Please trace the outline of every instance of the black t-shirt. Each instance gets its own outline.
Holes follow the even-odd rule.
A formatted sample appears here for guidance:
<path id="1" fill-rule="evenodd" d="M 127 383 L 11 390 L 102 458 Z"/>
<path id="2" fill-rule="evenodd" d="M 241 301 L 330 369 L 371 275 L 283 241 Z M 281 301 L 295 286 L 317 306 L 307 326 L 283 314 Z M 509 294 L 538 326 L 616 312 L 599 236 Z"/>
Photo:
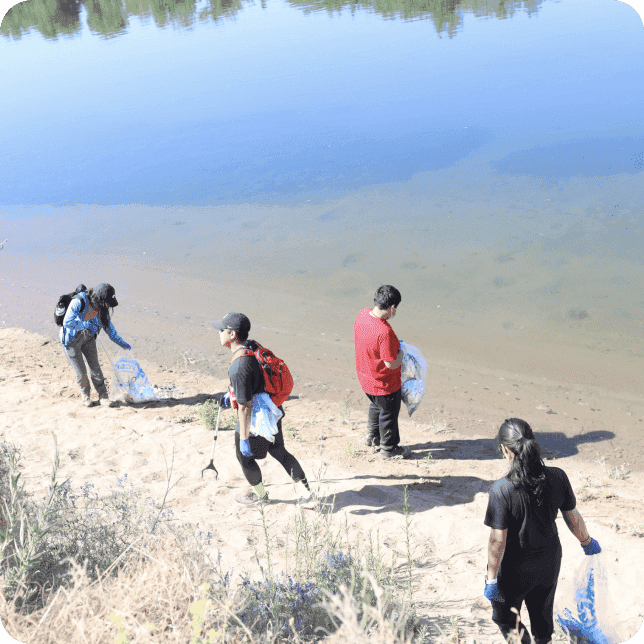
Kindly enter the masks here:
<path id="1" fill-rule="evenodd" d="M 573 510 L 576 505 L 576 499 L 568 478 L 564 471 L 555 467 L 545 467 L 547 485 L 544 491 L 542 506 L 537 506 L 536 500 L 525 491 L 515 488 L 511 481 L 505 477 L 495 482 L 490 491 L 487 511 L 484 522 L 486 526 L 496 529 L 507 529 L 507 540 L 504 561 L 511 559 L 517 561 L 526 557 L 539 554 L 560 545 L 558 534 L 555 522 L 558 510 L 567 511 Z"/>
<path id="2" fill-rule="evenodd" d="M 233 361 L 229 368 L 228 374 L 232 388 L 238 403 L 243 404 L 251 401 L 254 395 L 265 391 L 264 380 L 258 361 L 254 356 L 244 356 Z"/>

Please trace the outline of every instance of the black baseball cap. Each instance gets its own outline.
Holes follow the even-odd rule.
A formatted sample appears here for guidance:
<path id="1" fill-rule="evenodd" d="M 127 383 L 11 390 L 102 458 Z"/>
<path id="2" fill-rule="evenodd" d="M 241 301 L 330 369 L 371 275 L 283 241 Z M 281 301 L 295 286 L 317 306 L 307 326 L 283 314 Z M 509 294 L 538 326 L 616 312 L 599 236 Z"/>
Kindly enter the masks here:
<path id="1" fill-rule="evenodd" d="M 212 325 L 216 330 L 227 329 L 233 330 L 243 335 L 247 335 L 249 333 L 251 326 L 250 320 L 243 314 L 239 313 L 231 312 L 219 320 L 212 322 Z"/>
<path id="2" fill-rule="evenodd" d="M 94 290 L 97 296 L 100 300 L 104 300 L 109 307 L 114 307 L 118 306 L 118 302 L 115 297 L 115 291 L 114 287 L 107 283 L 100 283 Z"/>

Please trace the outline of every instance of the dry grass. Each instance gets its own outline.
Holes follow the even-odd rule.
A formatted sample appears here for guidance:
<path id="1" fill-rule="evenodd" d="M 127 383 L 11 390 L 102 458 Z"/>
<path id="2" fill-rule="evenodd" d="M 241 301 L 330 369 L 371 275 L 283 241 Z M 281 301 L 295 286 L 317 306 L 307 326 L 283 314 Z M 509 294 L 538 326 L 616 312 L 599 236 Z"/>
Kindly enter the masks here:
<path id="1" fill-rule="evenodd" d="M 43 608 L 28 614 L 22 614 L 13 603 L 7 603 L 4 596 L 0 596 L 0 613 L 7 631 L 20 642 L 45 644 L 63 642 L 67 644 L 113 644 L 140 643 L 242 641 L 247 632 L 243 627 L 227 624 L 236 607 L 234 592 L 216 593 L 208 582 L 209 571 L 196 565 L 187 551 L 181 551 L 173 539 L 149 549 L 135 549 L 137 555 L 115 575 L 103 574 L 93 581 L 85 569 L 76 563 L 72 564 L 67 583 L 52 594 Z M 226 632 L 234 638 L 224 640 Z M 225 584 L 215 590 L 229 589 Z"/>
<path id="2" fill-rule="evenodd" d="M 210 559 L 189 525 L 176 527 L 165 517 L 164 504 L 152 507 L 141 506 L 137 492 L 121 482 L 108 509 L 118 511 L 119 532 L 98 529 L 113 516 L 96 510 L 101 497 L 91 494 L 87 483 L 80 497 L 65 483 L 56 483 L 57 455 L 53 467 L 50 515 L 26 496 L 19 484 L 13 452 L 6 448 L 0 461 L 0 494 L 14 499 L 2 511 L 4 537 L 0 571 L 0 616 L 8 633 L 25 644 L 162 644 L 180 642 L 184 644 L 258 644 L 318 642 L 368 644 L 474 644 L 474 638 L 465 640 L 457 622 L 453 621 L 451 632 L 432 637 L 416 622 L 412 584 L 411 529 L 410 507 L 405 493 L 405 566 L 397 572 L 394 560 L 386 567 L 380 548 L 379 532 L 370 532 L 364 543 L 351 541 L 346 516 L 344 528 L 332 525 L 332 512 L 322 504 L 313 514 L 300 509 L 288 525 L 286 538 L 291 566 L 288 577 L 273 569 L 271 547 L 273 539 L 261 508 L 267 568 L 263 568 L 257 557 L 257 570 L 235 578 Z M 47 587 L 40 583 L 43 558 L 29 551 L 31 559 L 21 559 L 24 548 L 16 541 L 16 514 L 38 542 L 43 557 L 49 557 L 47 543 L 57 543 L 59 556 L 51 560 L 59 573 Z M 84 517 L 92 529 L 87 534 L 91 542 L 81 551 L 75 545 L 79 536 L 68 527 Z M 85 557 L 98 549 L 99 543 L 110 546 L 102 557 Z M 172 489 L 170 464 L 166 496 Z"/>

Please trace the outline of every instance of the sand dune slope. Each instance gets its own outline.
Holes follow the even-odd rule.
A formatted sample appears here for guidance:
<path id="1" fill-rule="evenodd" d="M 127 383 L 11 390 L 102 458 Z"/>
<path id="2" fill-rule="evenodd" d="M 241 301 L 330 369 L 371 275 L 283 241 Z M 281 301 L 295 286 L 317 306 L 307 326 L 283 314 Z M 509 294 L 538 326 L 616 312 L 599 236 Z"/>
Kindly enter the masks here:
<path id="1" fill-rule="evenodd" d="M 214 460 L 220 476 L 201 471 L 211 459 L 212 437 L 195 415 L 194 407 L 225 386 L 224 382 L 193 373 L 143 365 L 152 383 L 172 389 L 174 398 L 165 402 L 114 408 L 82 406 L 73 374 L 59 345 L 47 337 L 16 329 L 1 329 L 0 334 L 0 438 L 20 446 L 24 456 L 23 475 L 30 493 L 43 494 L 49 482 L 55 433 L 60 455 L 60 478 L 69 478 L 75 488 L 88 481 L 106 492 L 123 476 L 146 496 L 161 502 L 169 483 L 175 484 L 168 498 L 177 520 L 189 522 L 212 535 L 212 551 L 220 550 L 225 567 L 252 570 L 254 556 L 265 557 L 259 511 L 238 506 L 233 498 L 248 489 L 234 454 L 232 411 L 225 411 Z M 406 560 L 404 494 L 408 491 L 414 594 L 419 614 L 433 630 L 451 631 L 455 619 L 462 636 L 478 634 L 479 641 L 500 641 L 490 617 L 490 604 L 482 596 L 488 529 L 482 524 L 490 484 L 505 473 L 504 462 L 494 456 L 493 431 L 465 440 L 447 422 L 423 426 L 406 419 L 400 424 L 404 442 L 415 450 L 413 460 L 386 463 L 360 442 L 365 416 L 362 406 L 338 415 L 338 403 L 298 397 L 285 403 L 287 415 L 284 423 L 287 446 L 300 460 L 312 483 L 333 507 L 333 522 L 347 527 L 351 540 L 378 537 L 382 555 L 389 562 L 393 554 L 403 572 Z M 623 480 L 608 478 L 599 463 L 587 463 L 577 455 L 550 461 L 567 470 L 590 530 L 610 557 L 611 592 L 619 609 L 622 633 L 629 637 L 641 626 L 644 609 L 637 576 L 644 563 L 644 510 L 641 473 L 631 473 Z M 284 567 L 286 528 L 297 512 L 297 492 L 280 465 L 269 458 L 261 464 L 270 497 L 281 502 L 266 507 L 277 563 Z M 569 579 L 584 555 L 559 518 L 564 554 L 562 583 Z M 483 420 L 480 429 L 496 427 L 499 421 L 472 408 L 471 415 Z M 459 401 L 459 414 L 469 414 Z"/>

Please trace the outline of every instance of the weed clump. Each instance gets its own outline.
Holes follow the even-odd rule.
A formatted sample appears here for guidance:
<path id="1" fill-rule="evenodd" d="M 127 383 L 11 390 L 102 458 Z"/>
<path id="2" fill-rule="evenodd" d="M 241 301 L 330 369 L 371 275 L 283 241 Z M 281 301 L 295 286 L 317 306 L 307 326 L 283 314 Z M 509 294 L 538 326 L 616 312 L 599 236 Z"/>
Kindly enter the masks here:
<path id="1" fill-rule="evenodd" d="M 363 620 L 365 628 L 374 626 L 375 622 L 367 616 L 372 614 L 375 607 L 382 611 L 380 621 L 396 617 L 403 629 L 409 630 L 413 625 L 413 607 L 404 595 L 408 594 L 411 601 L 411 572 L 403 584 L 395 576 L 395 560 L 393 556 L 390 568 L 384 563 L 380 547 L 379 534 L 368 533 L 366 543 L 350 539 L 346 514 L 344 528 L 334 532 L 331 522 L 333 503 L 325 505 L 322 499 L 316 498 L 317 510 L 309 520 L 303 508 L 296 512 L 287 529 L 287 568 L 291 552 L 289 574 L 277 574 L 273 571 L 270 534 L 267 526 L 264 506 L 260 506 L 265 545 L 266 567 L 261 564 L 257 552 L 256 559 L 261 574 L 259 579 L 252 579 L 249 574 L 241 575 L 243 608 L 238 617 L 254 634 L 269 633 L 279 640 L 311 640 L 337 631 L 343 623 L 344 616 L 337 614 L 335 597 L 343 596 L 355 612 L 357 621 Z M 411 525 L 407 520 L 406 529 Z"/>
<path id="2" fill-rule="evenodd" d="M 138 543 L 141 548 L 150 547 L 168 532 L 173 511 L 162 503 L 159 507 L 153 499 L 144 499 L 128 480 L 127 475 L 116 479 L 116 486 L 107 494 L 97 494 L 92 483 L 85 482 L 77 493 L 68 480 L 58 483 L 59 456 L 54 436 L 56 448 L 48 492 L 43 499 L 34 499 L 25 492 L 19 469 L 22 458 L 17 447 L 5 444 L 0 447 L 0 492 L 2 503 L 0 510 L 0 574 L 7 599 L 14 599 L 20 610 L 29 612 L 42 606 L 48 597 L 64 584 L 72 568 L 72 562 L 80 562 L 85 566 L 87 578 L 93 581 L 110 570 L 116 570 L 116 563 L 125 564 L 133 544 Z M 175 538 L 186 540 L 188 530 L 187 525 L 171 531 Z"/>
<path id="3" fill-rule="evenodd" d="M 196 413 L 198 417 L 206 429 L 211 430 L 215 428 L 218 411 L 218 403 L 213 400 L 207 400 L 197 408 Z"/>
<path id="4" fill-rule="evenodd" d="M 366 539 L 350 539 L 348 521 L 336 531 L 331 523 L 333 506 L 315 493 L 315 510 L 309 513 L 299 506 L 288 526 L 286 537 L 286 571 L 273 570 L 273 543 L 263 506 L 260 506 L 265 545 L 265 565 L 256 552 L 257 570 L 234 577 L 206 554 L 212 535 L 197 534 L 191 525 L 176 526 L 166 500 L 171 489 L 172 465 L 166 462 L 168 487 L 161 503 L 142 497 L 124 474 L 109 493 L 99 493 L 89 481 L 76 490 L 69 481 L 57 482 L 59 462 L 56 448 L 49 489 L 43 500 L 26 494 L 21 478 L 19 449 L 5 444 L 0 447 L 0 612 L 6 629 L 22 642 L 59 641 L 100 644 L 119 642 L 163 644 L 180 641 L 192 644 L 237 643 L 262 644 L 314 642 L 329 636 L 336 641 L 368 642 L 376 632 L 383 644 L 409 642 L 414 627 L 411 582 L 411 551 L 407 534 L 407 575 L 399 580 L 393 553 L 390 567 L 385 564 L 378 534 L 369 531 Z M 408 517 L 404 528 L 409 534 L 410 522 Z"/>

